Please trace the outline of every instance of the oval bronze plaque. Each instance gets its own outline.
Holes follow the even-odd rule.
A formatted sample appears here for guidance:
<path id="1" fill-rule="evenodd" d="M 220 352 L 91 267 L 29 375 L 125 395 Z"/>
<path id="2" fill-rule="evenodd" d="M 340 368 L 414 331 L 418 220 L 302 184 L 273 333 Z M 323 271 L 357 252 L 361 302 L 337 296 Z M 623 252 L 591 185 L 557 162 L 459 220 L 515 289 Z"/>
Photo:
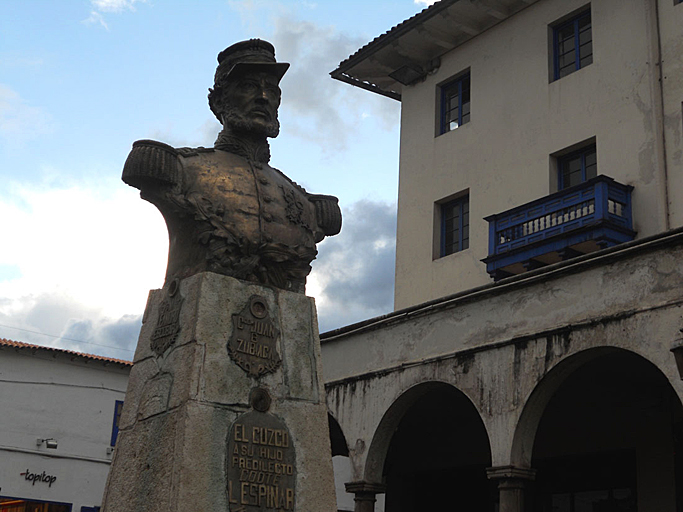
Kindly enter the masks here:
<path id="1" fill-rule="evenodd" d="M 237 512 L 294 510 L 296 475 L 295 450 L 289 432 L 285 423 L 273 415 L 256 411 L 252 411 L 241 416 L 233 423 L 228 437 L 227 488 L 230 512 Z"/>
<path id="2" fill-rule="evenodd" d="M 254 377 L 258 377 L 275 371 L 280 365 L 282 361 L 278 351 L 278 345 L 279 331 L 269 315 L 266 300 L 262 297 L 255 295 L 250 298 L 249 302 L 241 312 L 233 315 L 233 331 L 228 342 L 228 352 L 232 360 L 245 371 Z"/>

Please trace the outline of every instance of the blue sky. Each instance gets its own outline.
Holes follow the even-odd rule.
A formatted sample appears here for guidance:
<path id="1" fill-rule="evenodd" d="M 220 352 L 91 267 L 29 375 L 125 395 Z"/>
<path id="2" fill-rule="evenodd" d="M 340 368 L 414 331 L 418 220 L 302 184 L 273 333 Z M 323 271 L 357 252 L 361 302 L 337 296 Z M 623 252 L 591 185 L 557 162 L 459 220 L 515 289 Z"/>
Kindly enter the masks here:
<path id="1" fill-rule="evenodd" d="M 148 290 L 162 286 L 166 263 L 167 235 L 161 215 L 120 180 L 121 169 L 133 141 L 149 137 L 177 146 L 211 146 L 220 127 L 208 108 L 206 94 L 213 81 L 217 54 L 232 43 L 257 36 L 275 44 L 277 60 L 292 63 L 282 82 L 281 135 L 271 142 L 272 163 L 311 192 L 338 195 L 344 214 L 343 234 L 322 244 L 307 291 L 316 298 L 323 331 L 392 310 L 394 249 L 400 103 L 332 80 L 328 72 L 363 45 L 426 6 L 411 0 L 375 1 L 171 1 L 151 0 L 9 1 L 0 6 L 0 238 L 0 337 L 131 359 Z"/>

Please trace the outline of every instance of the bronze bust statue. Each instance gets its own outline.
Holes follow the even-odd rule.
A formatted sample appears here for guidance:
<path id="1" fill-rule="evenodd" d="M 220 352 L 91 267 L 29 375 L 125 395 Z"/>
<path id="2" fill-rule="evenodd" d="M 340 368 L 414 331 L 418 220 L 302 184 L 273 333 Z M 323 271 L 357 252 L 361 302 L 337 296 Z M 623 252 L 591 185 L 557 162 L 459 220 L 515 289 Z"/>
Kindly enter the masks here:
<path id="1" fill-rule="evenodd" d="M 209 107 L 223 126 L 213 148 L 174 148 L 161 142 L 142 140 L 136 142 L 125 164 L 122 178 L 124 182 L 141 190 L 141 197 L 153 203 L 164 216 L 169 231 L 169 257 L 165 283 L 204 271 L 210 271 L 254 282 L 303 293 L 311 262 L 317 254 L 316 246 L 324 237 L 337 234 L 341 228 L 341 214 L 336 197 L 310 194 L 268 163 L 270 157 L 267 139 L 279 134 L 277 114 L 281 96 L 279 82 L 290 64 L 276 62 L 274 48 L 266 41 L 252 39 L 232 45 L 219 54 L 214 86 L 209 93 Z"/>

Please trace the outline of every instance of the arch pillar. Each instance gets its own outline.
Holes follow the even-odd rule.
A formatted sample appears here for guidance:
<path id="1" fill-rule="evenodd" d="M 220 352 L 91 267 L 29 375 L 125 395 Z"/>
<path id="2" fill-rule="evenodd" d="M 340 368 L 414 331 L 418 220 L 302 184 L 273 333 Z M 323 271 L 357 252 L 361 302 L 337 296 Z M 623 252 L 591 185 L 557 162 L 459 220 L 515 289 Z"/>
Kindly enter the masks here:
<path id="1" fill-rule="evenodd" d="M 374 512 L 376 499 L 376 495 L 379 493 L 384 493 L 386 490 L 386 486 L 378 483 L 372 483 L 361 481 L 351 482 L 345 484 L 346 491 L 354 494 L 354 501 L 355 503 L 354 512 Z"/>
<path id="2" fill-rule="evenodd" d="M 529 483 L 535 479 L 536 470 L 529 468 L 522 468 L 514 466 L 499 466 L 495 467 L 487 468 L 487 475 L 490 480 L 494 480 L 498 482 L 499 496 L 499 512 L 526 512 L 525 504 L 528 491 Z"/>

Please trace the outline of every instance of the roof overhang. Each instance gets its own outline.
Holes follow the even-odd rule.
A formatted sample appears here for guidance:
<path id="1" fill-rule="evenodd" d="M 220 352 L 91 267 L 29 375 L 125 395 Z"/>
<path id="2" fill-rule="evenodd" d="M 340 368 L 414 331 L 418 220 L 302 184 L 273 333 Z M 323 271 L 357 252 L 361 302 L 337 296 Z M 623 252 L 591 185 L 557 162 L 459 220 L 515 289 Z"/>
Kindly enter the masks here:
<path id="1" fill-rule="evenodd" d="M 338 68 L 330 73 L 333 78 L 400 101 L 402 88 L 419 82 L 439 68 L 441 56 L 539 0 L 441 0 L 376 38 L 339 64 Z"/>

